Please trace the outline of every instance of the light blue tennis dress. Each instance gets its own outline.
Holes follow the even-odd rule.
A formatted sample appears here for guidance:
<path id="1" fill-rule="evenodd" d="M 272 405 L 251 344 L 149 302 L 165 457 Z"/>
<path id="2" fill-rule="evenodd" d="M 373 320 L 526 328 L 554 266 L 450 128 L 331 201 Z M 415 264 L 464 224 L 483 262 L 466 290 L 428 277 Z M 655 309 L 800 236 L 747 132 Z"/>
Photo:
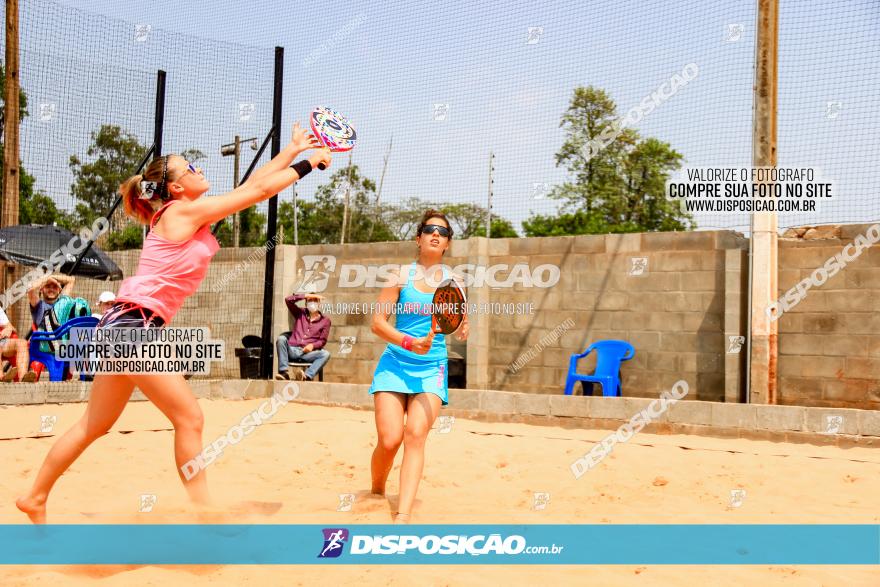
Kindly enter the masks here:
<path id="1" fill-rule="evenodd" d="M 369 392 L 371 395 L 379 391 L 388 391 L 409 394 L 430 392 L 441 398 L 443 406 L 448 404 L 448 368 L 446 342 L 443 334 L 437 333 L 427 354 L 420 355 L 395 344 L 388 344 L 377 365 Z M 396 308 L 396 329 L 415 338 L 427 336 L 431 328 L 432 318 L 430 308 L 434 294 L 422 292 L 416 289 L 413 283 L 413 274 L 417 265 L 414 261 L 410 269 L 406 284 L 401 290 Z M 443 279 L 447 278 L 445 267 Z"/>

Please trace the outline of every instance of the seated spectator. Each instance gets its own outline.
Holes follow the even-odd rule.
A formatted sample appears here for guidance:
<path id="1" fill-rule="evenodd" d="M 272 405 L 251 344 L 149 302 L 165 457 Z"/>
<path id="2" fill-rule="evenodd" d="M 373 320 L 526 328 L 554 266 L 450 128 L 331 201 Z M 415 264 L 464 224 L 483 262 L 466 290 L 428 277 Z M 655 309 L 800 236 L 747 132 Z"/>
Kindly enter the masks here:
<path id="1" fill-rule="evenodd" d="M 28 291 L 28 297 L 33 321 L 37 329 L 50 332 L 56 328 L 48 321 L 50 312 L 55 304 L 63 297 L 70 297 L 75 283 L 75 278 L 71 276 L 61 275 L 57 276 L 48 276 L 36 281 Z"/>
<path id="2" fill-rule="evenodd" d="M 116 297 L 114 293 L 110 291 L 104 291 L 99 296 L 97 304 L 97 312 L 92 313 L 92 317 L 101 319 L 106 312 L 112 307 L 116 299 Z"/>
<path id="3" fill-rule="evenodd" d="M 36 281 L 28 291 L 29 302 L 35 330 L 53 332 L 70 319 L 88 316 L 92 313 L 88 303 L 84 298 L 75 298 L 71 296 L 75 281 L 74 276 L 60 275 L 51 275 Z M 43 340 L 40 344 L 40 351 L 51 353 L 55 353 L 55 343 Z M 68 380 L 73 377 L 73 372 L 69 371 L 67 376 Z M 70 335 L 66 334 L 63 339 L 68 340 Z"/>
<path id="4" fill-rule="evenodd" d="M 4 310 L 0 308 L 0 356 L 5 359 L 15 357 L 16 364 L 3 374 L 2 381 L 6 382 L 17 381 L 17 377 L 19 370 L 28 369 L 21 379 L 22 382 L 31 382 L 36 381 L 37 375 L 34 371 L 29 369 L 30 363 L 29 347 L 27 341 L 13 336 L 16 332 L 16 330 L 9 320 Z"/>
<path id="5" fill-rule="evenodd" d="M 293 327 L 289 337 L 282 335 L 276 340 L 276 348 L 278 359 L 278 373 L 275 378 L 281 380 L 291 379 L 287 369 L 291 361 L 312 363 L 305 371 L 298 369 L 294 372 L 294 380 L 312 380 L 330 358 L 330 352 L 324 349 L 328 338 L 331 325 L 331 320 L 320 312 L 319 304 L 323 297 L 315 293 L 295 294 L 285 298 L 285 302 L 294 319 Z M 303 300 L 307 301 L 305 310 L 296 304 Z"/>

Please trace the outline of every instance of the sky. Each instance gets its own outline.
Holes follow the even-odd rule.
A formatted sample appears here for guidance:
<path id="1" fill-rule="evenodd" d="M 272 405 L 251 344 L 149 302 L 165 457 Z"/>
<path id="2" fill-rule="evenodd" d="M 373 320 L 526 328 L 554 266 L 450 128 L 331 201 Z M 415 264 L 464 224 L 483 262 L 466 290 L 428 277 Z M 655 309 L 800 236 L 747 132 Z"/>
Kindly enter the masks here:
<path id="1" fill-rule="evenodd" d="M 582 0 L 545 2 L 323 2 L 320 9 L 301 4 L 257 1 L 132 2 L 23 0 L 21 8 L 22 83 L 29 96 L 31 116 L 22 123 L 22 156 L 25 167 L 37 177 L 37 187 L 70 206 L 68 157 L 74 152 L 87 159 L 88 134 L 104 123 L 120 124 L 148 145 L 151 141 L 156 69 L 168 71 L 165 152 L 197 148 L 209 155 L 204 166 L 216 194 L 232 188 L 232 161 L 219 155 L 219 147 L 236 135 L 264 137 L 271 120 L 273 46 L 284 46 L 283 136 L 317 104 L 345 112 L 359 132 L 353 162 L 378 183 L 389 141 L 393 140 L 382 192 L 382 202 L 400 202 L 412 196 L 436 202 L 472 202 L 486 206 L 489 189 L 489 153 L 494 153 L 493 212 L 518 225 L 532 213 L 552 214 L 558 205 L 542 193 L 567 179 L 566 169 L 556 166 L 555 155 L 566 137 L 558 124 L 576 87 L 594 85 L 609 91 L 622 114 L 691 62 L 699 67 L 698 76 L 636 125 L 638 132 L 670 143 L 691 167 L 750 165 L 755 1 Z M 876 220 L 880 124 L 876 115 L 880 84 L 880 4 L 873 0 L 780 1 L 779 165 L 816 167 L 834 181 L 838 196 L 813 215 L 780 215 L 780 226 Z M 697 218 L 699 228 L 748 229 L 748 216 L 728 213 Z M 298 197 L 309 198 L 325 179 L 318 171 L 298 184 Z M 254 104 L 252 115 L 242 118 L 240 104 Z M 348 157 L 337 153 L 334 166 L 346 165 Z M 281 201 L 292 200 L 292 190 L 285 191 Z"/>

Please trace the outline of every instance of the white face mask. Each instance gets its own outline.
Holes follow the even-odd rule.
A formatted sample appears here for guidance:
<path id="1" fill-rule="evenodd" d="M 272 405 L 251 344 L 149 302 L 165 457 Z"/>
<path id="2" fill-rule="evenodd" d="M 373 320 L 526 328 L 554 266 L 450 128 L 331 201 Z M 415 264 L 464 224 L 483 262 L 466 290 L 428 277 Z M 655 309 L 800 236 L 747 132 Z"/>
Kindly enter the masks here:
<path id="1" fill-rule="evenodd" d="M 320 305 L 316 302 L 307 302 L 306 307 L 310 312 L 314 312 L 318 311 Z"/>

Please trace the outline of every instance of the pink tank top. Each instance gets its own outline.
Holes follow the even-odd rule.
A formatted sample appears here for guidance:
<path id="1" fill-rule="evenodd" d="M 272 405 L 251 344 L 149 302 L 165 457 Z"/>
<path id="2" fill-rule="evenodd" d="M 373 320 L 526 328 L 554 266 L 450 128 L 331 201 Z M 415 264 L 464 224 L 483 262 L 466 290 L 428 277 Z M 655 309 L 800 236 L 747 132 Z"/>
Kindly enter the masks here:
<path id="1" fill-rule="evenodd" d="M 178 242 L 170 241 L 160 236 L 152 229 L 163 211 L 175 201 L 166 204 L 155 213 L 150 224 L 151 230 L 145 239 L 136 274 L 124 280 L 117 295 L 117 301 L 132 302 L 156 312 L 168 325 L 181 307 L 187 297 L 195 293 L 205 276 L 211 259 L 219 249 L 219 244 L 210 231 L 210 225 L 203 226 L 189 240 Z"/>

